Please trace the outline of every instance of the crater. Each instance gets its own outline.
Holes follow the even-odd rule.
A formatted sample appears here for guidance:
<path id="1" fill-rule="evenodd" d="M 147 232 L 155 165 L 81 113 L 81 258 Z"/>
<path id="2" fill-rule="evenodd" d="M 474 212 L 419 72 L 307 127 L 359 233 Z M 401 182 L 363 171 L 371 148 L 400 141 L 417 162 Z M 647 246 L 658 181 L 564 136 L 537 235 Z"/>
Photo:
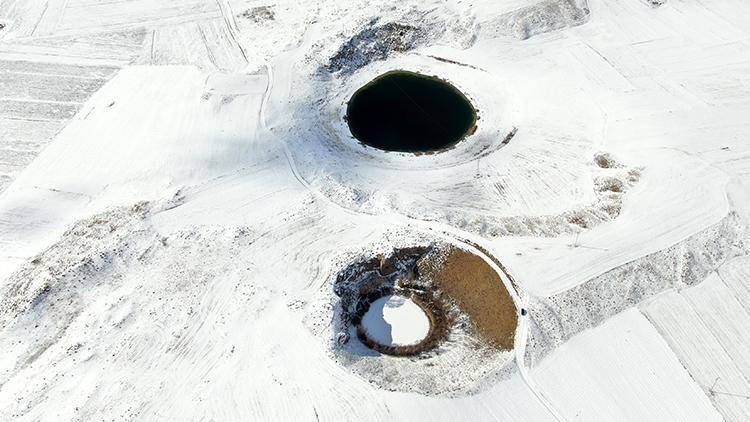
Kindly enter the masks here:
<path id="1" fill-rule="evenodd" d="M 378 242 L 354 255 L 346 255 L 332 283 L 333 296 L 326 286 L 321 286 L 316 306 L 311 307 L 308 322 L 318 338 L 327 343 L 336 362 L 374 385 L 389 391 L 411 392 L 427 395 L 456 395 L 479 391 L 489 379 L 504 379 L 514 371 L 513 358 L 514 339 L 521 310 L 515 304 L 513 282 L 496 259 L 483 250 L 468 250 L 458 245 L 417 235 L 389 245 Z"/>
<path id="2" fill-rule="evenodd" d="M 398 70 L 383 74 L 356 91 L 348 103 L 346 117 L 352 135 L 363 144 L 385 151 L 416 153 L 433 153 L 452 147 L 476 130 L 477 112 L 466 96 L 451 84 L 441 79 L 412 72 Z"/>
<path id="3" fill-rule="evenodd" d="M 395 356 L 428 355 L 457 332 L 462 332 L 482 344 L 500 350 L 512 350 L 517 320 L 515 305 L 498 274 L 480 257 L 460 248 L 439 243 L 428 246 L 396 249 L 389 256 L 381 255 L 353 263 L 339 274 L 334 291 L 340 299 L 340 314 L 336 324 L 339 328 L 338 342 L 342 346 L 349 342 L 351 329 L 362 344 L 378 353 Z"/>

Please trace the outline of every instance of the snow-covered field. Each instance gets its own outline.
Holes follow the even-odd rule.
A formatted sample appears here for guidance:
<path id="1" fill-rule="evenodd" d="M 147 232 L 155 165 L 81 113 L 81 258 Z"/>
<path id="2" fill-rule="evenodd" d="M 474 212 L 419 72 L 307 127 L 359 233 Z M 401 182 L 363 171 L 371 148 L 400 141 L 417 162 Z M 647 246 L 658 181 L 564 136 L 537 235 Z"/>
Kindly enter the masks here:
<path id="1" fill-rule="evenodd" d="M 750 8 L 745 0 L 381 0 L 115 0 L 0 0 L 0 420 L 693 420 L 750 419 Z M 443 346 L 439 356 L 423 360 L 338 351 L 331 308 L 335 275 L 353 259 L 431 239 L 456 244 L 486 258 L 510 290 L 519 313 L 514 350 L 497 355 L 460 338 Z M 373 77 L 397 68 L 443 77 L 463 91 L 479 111 L 478 131 L 448 152 L 420 156 L 367 149 L 350 137 L 343 117 L 349 95 Z M 407 324 L 397 343 L 418 338 L 417 327 Z M 502 263 L 512 280 L 487 255 Z"/>

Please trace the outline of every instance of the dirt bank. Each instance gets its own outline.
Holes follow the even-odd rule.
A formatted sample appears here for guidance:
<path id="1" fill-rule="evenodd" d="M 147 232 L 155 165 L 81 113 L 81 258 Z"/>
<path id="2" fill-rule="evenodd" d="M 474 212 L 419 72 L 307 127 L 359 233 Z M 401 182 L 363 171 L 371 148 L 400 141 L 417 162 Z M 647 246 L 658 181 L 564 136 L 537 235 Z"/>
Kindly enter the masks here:
<path id="1" fill-rule="evenodd" d="M 502 349 L 512 349 L 517 321 L 515 305 L 497 273 L 479 257 L 467 251 L 453 247 L 440 251 L 438 257 L 427 255 L 418 264 L 420 274 L 424 279 L 429 279 L 444 297 L 454 300 L 461 310 L 468 314 L 480 335 L 491 344 Z"/>

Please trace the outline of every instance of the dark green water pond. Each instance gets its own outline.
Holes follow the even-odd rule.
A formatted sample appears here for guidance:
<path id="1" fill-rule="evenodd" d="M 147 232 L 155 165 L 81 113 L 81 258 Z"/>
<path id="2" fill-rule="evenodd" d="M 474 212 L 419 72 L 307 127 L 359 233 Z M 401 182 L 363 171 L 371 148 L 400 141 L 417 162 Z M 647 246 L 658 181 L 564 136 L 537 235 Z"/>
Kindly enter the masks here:
<path id="1" fill-rule="evenodd" d="M 476 111 L 465 95 L 448 83 L 437 78 L 406 71 L 393 71 L 381 75 L 355 92 L 348 104 L 346 118 L 352 134 L 362 143 L 382 150 L 418 153 L 434 152 L 452 146 L 474 131 L 477 117 Z"/>

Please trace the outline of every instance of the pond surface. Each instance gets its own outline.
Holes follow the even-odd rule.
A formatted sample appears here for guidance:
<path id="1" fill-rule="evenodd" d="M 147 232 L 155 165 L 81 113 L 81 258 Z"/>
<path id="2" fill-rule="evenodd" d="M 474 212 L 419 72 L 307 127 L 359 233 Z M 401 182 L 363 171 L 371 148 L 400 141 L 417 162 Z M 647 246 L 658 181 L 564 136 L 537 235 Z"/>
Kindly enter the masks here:
<path id="1" fill-rule="evenodd" d="M 352 134 L 362 143 L 382 150 L 419 153 L 432 152 L 452 146 L 474 131 L 476 122 L 476 111 L 467 98 L 457 89 L 445 81 L 416 73 L 403 71 L 393 71 L 380 76 L 355 92 L 347 106 L 347 121 Z"/>

